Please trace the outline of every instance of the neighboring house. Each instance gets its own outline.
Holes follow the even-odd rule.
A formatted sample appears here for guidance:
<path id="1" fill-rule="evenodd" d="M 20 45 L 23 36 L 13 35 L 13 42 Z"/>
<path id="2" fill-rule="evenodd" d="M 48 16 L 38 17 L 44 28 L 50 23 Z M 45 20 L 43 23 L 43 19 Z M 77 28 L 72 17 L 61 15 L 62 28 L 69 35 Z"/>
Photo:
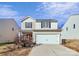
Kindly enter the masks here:
<path id="1" fill-rule="evenodd" d="M 30 36 L 32 38 L 33 42 L 37 43 L 38 44 L 60 44 L 61 43 L 61 39 L 60 34 L 61 30 L 59 28 L 58 30 L 58 25 L 57 20 L 51 19 L 36 19 L 36 20 L 30 17 L 26 17 L 22 22 L 21 24 L 21 28 L 22 32 L 28 36 Z"/>
<path id="2" fill-rule="evenodd" d="M 79 39 L 79 14 L 74 14 L 76 15 L 71 15 L 65 24 L 62 29 L 61 36 L 62 39 Z"/>
<path id="3" fill-rule="evenodd" d="M 17 33 L 18 35 L 18 27 L 14 19 L 7 18 L 4 18 L 0 19 L 0 43 L 10 42 L 14 41 L 14 38 L 15 40 Z"/>

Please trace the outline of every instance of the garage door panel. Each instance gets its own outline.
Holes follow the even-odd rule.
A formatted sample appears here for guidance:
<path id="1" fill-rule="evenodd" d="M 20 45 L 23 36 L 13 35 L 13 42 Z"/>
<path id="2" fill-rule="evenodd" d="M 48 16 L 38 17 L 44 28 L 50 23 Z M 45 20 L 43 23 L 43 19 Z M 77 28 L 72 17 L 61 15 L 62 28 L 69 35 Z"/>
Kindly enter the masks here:
<path id="1" fill-rule="evenodd" d="M 36 35 L 36 43 L 41 44 L 59 44 L 59 35 Z"/>

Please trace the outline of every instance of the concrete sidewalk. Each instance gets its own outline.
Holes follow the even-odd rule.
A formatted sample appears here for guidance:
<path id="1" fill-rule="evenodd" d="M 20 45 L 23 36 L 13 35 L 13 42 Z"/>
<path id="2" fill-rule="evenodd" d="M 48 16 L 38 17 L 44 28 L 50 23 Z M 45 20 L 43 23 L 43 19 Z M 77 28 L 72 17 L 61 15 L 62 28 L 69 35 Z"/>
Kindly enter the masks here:
<path id="1" fill-rule="evenodd" d="M 42 45 L 34 47 L 30 53 L 29 52 L 29 56 L 79 56 L 79 53 L 75 51 L 61 45 Z"/>

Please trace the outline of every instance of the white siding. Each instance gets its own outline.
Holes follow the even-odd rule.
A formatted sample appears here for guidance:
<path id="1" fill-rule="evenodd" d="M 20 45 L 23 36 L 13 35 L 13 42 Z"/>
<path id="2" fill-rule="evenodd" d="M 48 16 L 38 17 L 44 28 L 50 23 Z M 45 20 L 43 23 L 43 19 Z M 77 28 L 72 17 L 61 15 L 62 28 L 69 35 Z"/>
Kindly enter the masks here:
<path id="1" fill-rule="evenodd" d="M 24 22 L 22 22 L 21 25 L 21 29 L 24 30 L 25 30 Z"/>
<path id="2" fill-rule="evenodd" d="M 41 29 L 41 22 L 36 22 L 35 27 L 35 29 Z"/>
<path id="3" fill-rule="evenodd" d="M 51 22 L 51 28 L 41 28 L 41 22 L 36 22 L 35 27 L 35 29 L 39 29 L 42 30 L 42 29 L 46 30 L 57 29 L 59 28 L 57 28 L 58 26 L 57 22 Z"/>
<path id="4" fill-rule="evenodd" d="M 41 28 L 41 22 L 39 21 L 40 22 L 36 22 L 36 20 L 35 20 L 30 17 L 30 18 L 24 20 L 21 24 L 21 29 L 24 30 L 29 30 L 38 29 L 43 30 L 41 29 L 46 30 L 59 29 L 57 28 L 58 26 L 57 22 L 51 22 L 51 28 Z M 32 28 L 25 28 L 25 22 L 32 22 Z"/>
<path id="5" fill-rule="evenodd" d="M 52 22 L 51 25 L 51 29 L 59 29 L 57 28 L 58 26 L 57 22 Z"/>
<path id="6" fill-rule="evenodd" d="M 63 36 L 60 38 L 65 39 L 79 39 L 79 15 L 72 15 L 71 18 L 70 16 L 68 20 L 62 29 L 61 35 Z M 75 29 L 73 29 L 73 24 L 75 24 Z M 66 31 L 66 27 L 68 27 L 68 31 Z"/>
<path id="7" fill-rule="evenodd" d="M 24 30 L 31 30 L 35 28 L 35 20 L 31 19 L 33 18 L 29 18 L 25 20 L 21 23 L 21 29 Z M 32 28 L 25 28 L 25 23 L 28 22 L 32 22 Z"/>

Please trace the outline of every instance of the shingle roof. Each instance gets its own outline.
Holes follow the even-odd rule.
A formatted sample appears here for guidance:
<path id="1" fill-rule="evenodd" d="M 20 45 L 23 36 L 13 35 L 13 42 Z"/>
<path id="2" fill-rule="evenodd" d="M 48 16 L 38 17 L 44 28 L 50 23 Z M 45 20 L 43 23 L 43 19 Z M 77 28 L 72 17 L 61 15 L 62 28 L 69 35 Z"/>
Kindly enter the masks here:
<path id="1" fill-rule="evenodd" d="M 36 19 L 35 18 L 36 22 L 46 21 L 57 22 L 57 20 L 53 19 Z M 28 16 L 21 21 L 22 22 L 25 20 L 32 17 Z"/>
<path id="2" fill-rule="evenodd" d="M 37 22 L 46 21 L 57 22 L 57 20 L 53 19 L 36 19 Z"/>
<path id="3" fill-rule="evenodd" d="M 0 20 L 15 20 L 12 18 L 0 18 Z"/>

